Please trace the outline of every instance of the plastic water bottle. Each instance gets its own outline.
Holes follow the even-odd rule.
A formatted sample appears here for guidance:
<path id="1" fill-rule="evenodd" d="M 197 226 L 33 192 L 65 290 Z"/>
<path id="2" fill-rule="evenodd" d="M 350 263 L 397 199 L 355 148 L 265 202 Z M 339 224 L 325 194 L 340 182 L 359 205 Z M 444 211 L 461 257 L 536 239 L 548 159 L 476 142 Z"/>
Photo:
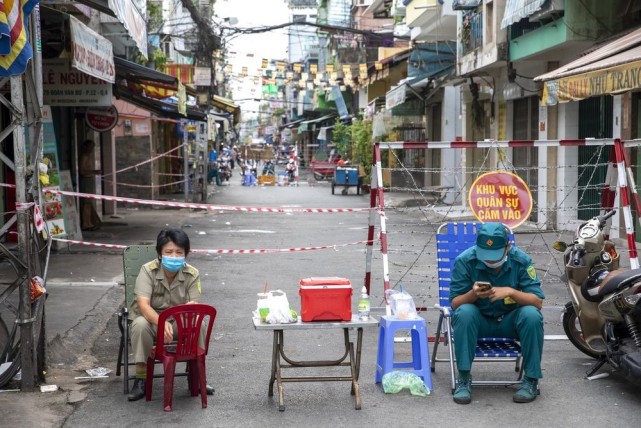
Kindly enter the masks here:
<path id="1" fill-rule="evenodd" d="M 371 305 L 370 304 L 370 299 L 365 286 L 363 286 L 361 291 L 361 295 L 358 304 L 358 313 L 359 319 L 364 320 L 368 320 L 369 318 Z"/>

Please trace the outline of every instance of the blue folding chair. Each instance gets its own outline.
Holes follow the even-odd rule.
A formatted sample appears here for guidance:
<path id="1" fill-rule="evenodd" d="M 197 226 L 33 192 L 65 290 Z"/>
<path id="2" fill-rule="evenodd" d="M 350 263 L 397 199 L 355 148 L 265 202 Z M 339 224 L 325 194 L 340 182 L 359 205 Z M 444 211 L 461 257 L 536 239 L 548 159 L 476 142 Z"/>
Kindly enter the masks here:
<path id="1" fill-rule="evenodd" d="M 438 228 L 436 237 L 437 243 L 437 255 L 439 298 L 439 304 L 434 306 L 440 311 L 432 355 L 431 370 L 435 372 L 435 362 L 449 362 L 451 374 L 451 387 L 453 393 L 456 385 L 456 376 L 454 350 L 451 319 L 451 310 L 449 298 L 451 275 L 456 257 L 465 250 L 476 244 L 477 229 L 482 224 L 472 222 L 468 223 L 445 223 Z M 520 345 L 516 339 L 508 338 L 478 338 L 474 362 L 515 362 L 515 371 L 519 374 L 516 380 L 474 380 L 471 385 L 482 386 L 492 386 L 499 385 L 506 386 L 520 383 L 523 375 L 522 358 Z M 450 358 L 437 358 L 437 351 L 443 334 L 443 345 L 448 348 Z M 509 234 L 509 242 L 514 245 L 514 235 L 510 229 Z"/>

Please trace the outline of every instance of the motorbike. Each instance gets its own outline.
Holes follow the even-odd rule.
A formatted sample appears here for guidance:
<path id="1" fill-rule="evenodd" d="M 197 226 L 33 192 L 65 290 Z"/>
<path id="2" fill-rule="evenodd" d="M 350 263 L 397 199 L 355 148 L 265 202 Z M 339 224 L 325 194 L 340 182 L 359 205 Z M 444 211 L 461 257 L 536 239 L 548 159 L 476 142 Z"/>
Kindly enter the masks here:
<path id="1" fill-rule="evenodd" d="M 612 210 L 606 214 L 598 216 L 580 224 L 577 228 L 574 241 L 570 244 L 557 241 L 553 246 L 556 250 L 564 253 L 566 284 L 571 300 L 565 305 L 562 317 L 563 328 L 571 343 L 583 353 L 597 360 L 585 376 L 590 377 L 606 363 L 634 384 L 641 386 L 641 269 L 624 270 L 619 268 L 620 257 L 613 242 L 605 238 L 604 230 L 608 219 L 616 213 Z"/>
<path id="2" fill-rule="evenodd" d="M 265 175 L 271 175 L 271 176 L 275 175 L 275 168 L 273 162 L 270 160 L 268 160 L 265 164 L 263 168 L 262 174 Z"/>
<path id="3" fill-rule="evenodd" d="M 229 181 L 229 178 L 230 180 L 232 174 L 231 170 L 230 165 L 227 159 L 221 157 L 218 161 L 218 171 L 219 177 L 221 181 Z"/>

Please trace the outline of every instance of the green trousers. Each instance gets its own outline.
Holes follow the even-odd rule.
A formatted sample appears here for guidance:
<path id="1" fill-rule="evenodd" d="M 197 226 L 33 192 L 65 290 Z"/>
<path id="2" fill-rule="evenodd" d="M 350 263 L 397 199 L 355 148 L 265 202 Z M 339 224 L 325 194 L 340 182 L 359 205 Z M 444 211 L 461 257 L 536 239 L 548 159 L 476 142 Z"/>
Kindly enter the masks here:
<path id="1" fill-rule="evenodd" d="M 522 306 L 508 313 L 500 320 L 483 316 L 475 304 L 464 304 L 454 310 L 452 318 L 456 360 L 458 370 L 470 371 L 475 354 L 476 342 L 479 337 L 505 337 L 518 339 L 521 345 L 525 375 L 531 378 L 542 379 L 541 364 L 544 334 L 543 317 L 540 310 L 533 306 Z"/>

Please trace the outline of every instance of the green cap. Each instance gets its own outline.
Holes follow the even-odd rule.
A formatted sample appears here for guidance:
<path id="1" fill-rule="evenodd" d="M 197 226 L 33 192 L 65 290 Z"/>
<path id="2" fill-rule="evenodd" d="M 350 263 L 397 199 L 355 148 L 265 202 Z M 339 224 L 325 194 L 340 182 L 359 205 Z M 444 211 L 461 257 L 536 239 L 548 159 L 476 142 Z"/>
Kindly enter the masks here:
<path id="1" fill-rule="evenodd" d="M 477 251 L 476 252 L 478 260 L 495 261 L 500 260 L 503 256 L 506 247 L 508 243 L 508 235 L 506 227 L 502 223 L 494 222 L 484 223 L 478 230 L 476 242 Z"/>

